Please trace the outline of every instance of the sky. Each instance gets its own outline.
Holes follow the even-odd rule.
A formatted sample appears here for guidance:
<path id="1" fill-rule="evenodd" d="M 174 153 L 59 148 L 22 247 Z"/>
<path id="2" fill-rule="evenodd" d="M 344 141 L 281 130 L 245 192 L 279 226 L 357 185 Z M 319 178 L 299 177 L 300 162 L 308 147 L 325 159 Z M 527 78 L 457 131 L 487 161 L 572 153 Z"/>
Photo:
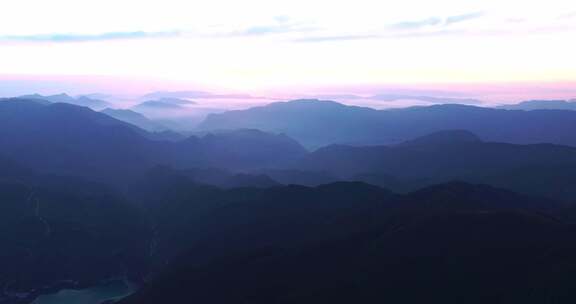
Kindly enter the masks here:
<path id="1" fill-rule="evenodd" d="M 505 103 L 526 99 L 549 98 L 576 98 L 576 5 L 573 0 L 522 1 L 510 0 L 331 0 L 212 0 L 208 1 L 174 0 L 19 0 L 0 3 L 0 95 L 68 92 L 73 94 L 104 93 L 132 96 L 158 90 L 199 90 L 225 94 L 248 94 L 269 99 L 323 96 L 357 104 L 378 104 L 386 107 L 400 105 L 396 101 L 408 97 L 436 97 L 476 99 L 484 103 Z M 237 103 L 255 103 L 258 99 L 238 99 Z M 386 93 L 388 98 L 373 98 Z M 429 103 L 430 99 L 413 102 Z"/>

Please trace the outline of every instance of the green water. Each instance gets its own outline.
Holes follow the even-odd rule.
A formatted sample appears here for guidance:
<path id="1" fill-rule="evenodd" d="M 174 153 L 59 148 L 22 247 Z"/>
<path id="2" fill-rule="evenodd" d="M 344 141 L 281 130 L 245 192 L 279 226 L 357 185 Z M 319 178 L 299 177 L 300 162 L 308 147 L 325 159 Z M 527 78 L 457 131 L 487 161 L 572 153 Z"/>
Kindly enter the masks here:
<path id="1" fill-rule="evenodd" d="M 59 291 L 58 293 L 47 295 L 43 295 L 37 298 L 32 304 L 99 304 L 108 300 L 118 300 L 130 294 L 133 291 L 124 281 L 119 280 L 113 281 L 97 286 L 80 290 L 72 290 L 68 289 Z"/>

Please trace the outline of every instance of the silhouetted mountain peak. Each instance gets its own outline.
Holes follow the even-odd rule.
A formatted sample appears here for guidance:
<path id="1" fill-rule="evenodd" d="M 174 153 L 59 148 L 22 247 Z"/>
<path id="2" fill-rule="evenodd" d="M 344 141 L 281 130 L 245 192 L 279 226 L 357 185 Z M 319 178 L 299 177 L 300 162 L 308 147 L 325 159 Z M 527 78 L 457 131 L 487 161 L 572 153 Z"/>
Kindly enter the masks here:
<path id="1" fill-rule="evenodd" d="M 52 102 L 71 103 L 72 103 L 76 100 L 74 98 L 69 95 L 65 93 L 60 93 L 62 94 L 58 94 L 46 96 L 42 96 L 42 98 L 46 98 L 48 100 Z"/>
<path id="2" fill-rule="evenodd" d="M 204 121 L 199 125 L 199 129 L 204 130 L 234 129 L 249 128 L 262 130 L 277 133 L 284 133 L 298 140 L 305 145 L 311 147 L 318 147 L 328 143 L 346 143 L 347 141 L 337 140 L 343 137 L 348 138 L 352 141 L 358 141 L 364 139 L 356 136 L 357 125 L 368 123 L 379 111 L 369 108 L 345 105 L 332 101 L 313 99 L 302 99 L 289 101 L 272 103 L 267 105 L 243 110 L 238 110 L 208 115 Z"/>
<path id="3" fill-rule="evenodd" d="M 456 144 L 460 144 L 481 143 L 482 141 L 478 136 L 471 132 L 466 130 L 443 130 L 445 131 L 440 131 L 427 135 L 413 139 L 414 140 L 407 141 L 401 144 L 403 146 L 412 146 L 435 145 Z"/>
<path id="4" fill-rule="evenodd" d="M 52 95 L 52 97 L 55 97 L 62 98 L 70 99 L 73 98 L 69 95 L 65 93 L 62 93 L 58 94 Z"/>
<path id="5" fill-rule="evenodd" d="M 294 109 L 302 109 L 333 110 L 340 110 L 344 111 L 356 109 L 370 110 L 377 111 L 373 109 L 356 106 L 349 106 L 335 101 L 318 99 L 298 99 L 282 102 L 278 102 L 272 103 L 264 107 L 274 108 L 278 108 L 287 109 L 285 108 Z"/>
<path id="6" fill-rule="evenodd" d="M 33 93 L 35 94 L 21 95 L 23 96 L 14 97 L 14 99 L 18 98 L 25 99 L 41 99 L 45 96 L 39 95 L 41 94 Z"/>

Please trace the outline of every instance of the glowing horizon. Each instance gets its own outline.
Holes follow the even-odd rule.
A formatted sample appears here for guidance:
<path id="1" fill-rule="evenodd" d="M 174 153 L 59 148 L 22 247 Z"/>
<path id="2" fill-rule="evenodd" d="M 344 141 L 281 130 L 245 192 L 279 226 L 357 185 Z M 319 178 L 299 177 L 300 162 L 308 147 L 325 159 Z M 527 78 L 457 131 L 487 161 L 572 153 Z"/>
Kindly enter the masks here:
<path id="1" fill-rule="evenodd" d="M 237 92 L 280 99 L 312 95 L 341 94 L 374 95 L 397 90 L 467 92 L 468 96 L 494 103 L 539 98 L 574 99 L 576 78 L 576 43 L 571 42 L 576 32 L 576 9 L 570 0 L 554 0 L 538 3 L 528 3 L 512 0 L 457 1 L 453 0 L 425 1 L 412 0 L 386 2 L 369 0 L 349 1 L 243 1 L 219 0 L 202 3 L 179 0 L 149 1 L 74 1 L 70 0 L 44 1 L 25 0 L 4 5 L 5 16 L 0 21 L 0 82 L 3 95 L 26 91 L 45 93 L 68 92 L 82 94 L 97 92 L 135 95 L 157 90 L 201 90 L 217 92 Z M 7 89 L 10 81 L 17 85 Z"/>

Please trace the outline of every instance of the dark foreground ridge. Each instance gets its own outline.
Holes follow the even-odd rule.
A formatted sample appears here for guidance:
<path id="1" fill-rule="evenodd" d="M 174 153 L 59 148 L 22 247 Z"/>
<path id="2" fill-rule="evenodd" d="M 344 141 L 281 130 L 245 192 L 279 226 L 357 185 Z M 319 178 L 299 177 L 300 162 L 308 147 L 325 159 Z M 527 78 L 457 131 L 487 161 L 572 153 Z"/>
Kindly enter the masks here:
<path id="1" fill-rule="evenodd" d="M 406 195 L 397 195 L 379 188 L 360 183 L 337 183 L 313 188 L 291 186 L 259 191 L 245 189 L 229 192 L 231 201 L 195 224 L 185 217 L 175 223 L 173 213 L 166 216 L 164 229 L 174 230 L 185 227 L 177 243 L 195 244 L 171 262 L 166 269 L 148 283 L 137 293 L 120 302 L 124 304 L 197 302 L 210 303 L 420 303 L 427 301 L 442 303 L 542 303 L 548 299 L 558 303 L 569 303 L 575 299 L 571 289 L 571 279 L 575 273 L 576 228 L 569 220 L 553 215 L 559 213 L 566 217 L 569 212 L 553 202 L 526 197 L 491 187 L 457 183 L 434 186 Z M 206 209 L 190 204 L 188 210 L 201 210 L 207 215 Z"/>

